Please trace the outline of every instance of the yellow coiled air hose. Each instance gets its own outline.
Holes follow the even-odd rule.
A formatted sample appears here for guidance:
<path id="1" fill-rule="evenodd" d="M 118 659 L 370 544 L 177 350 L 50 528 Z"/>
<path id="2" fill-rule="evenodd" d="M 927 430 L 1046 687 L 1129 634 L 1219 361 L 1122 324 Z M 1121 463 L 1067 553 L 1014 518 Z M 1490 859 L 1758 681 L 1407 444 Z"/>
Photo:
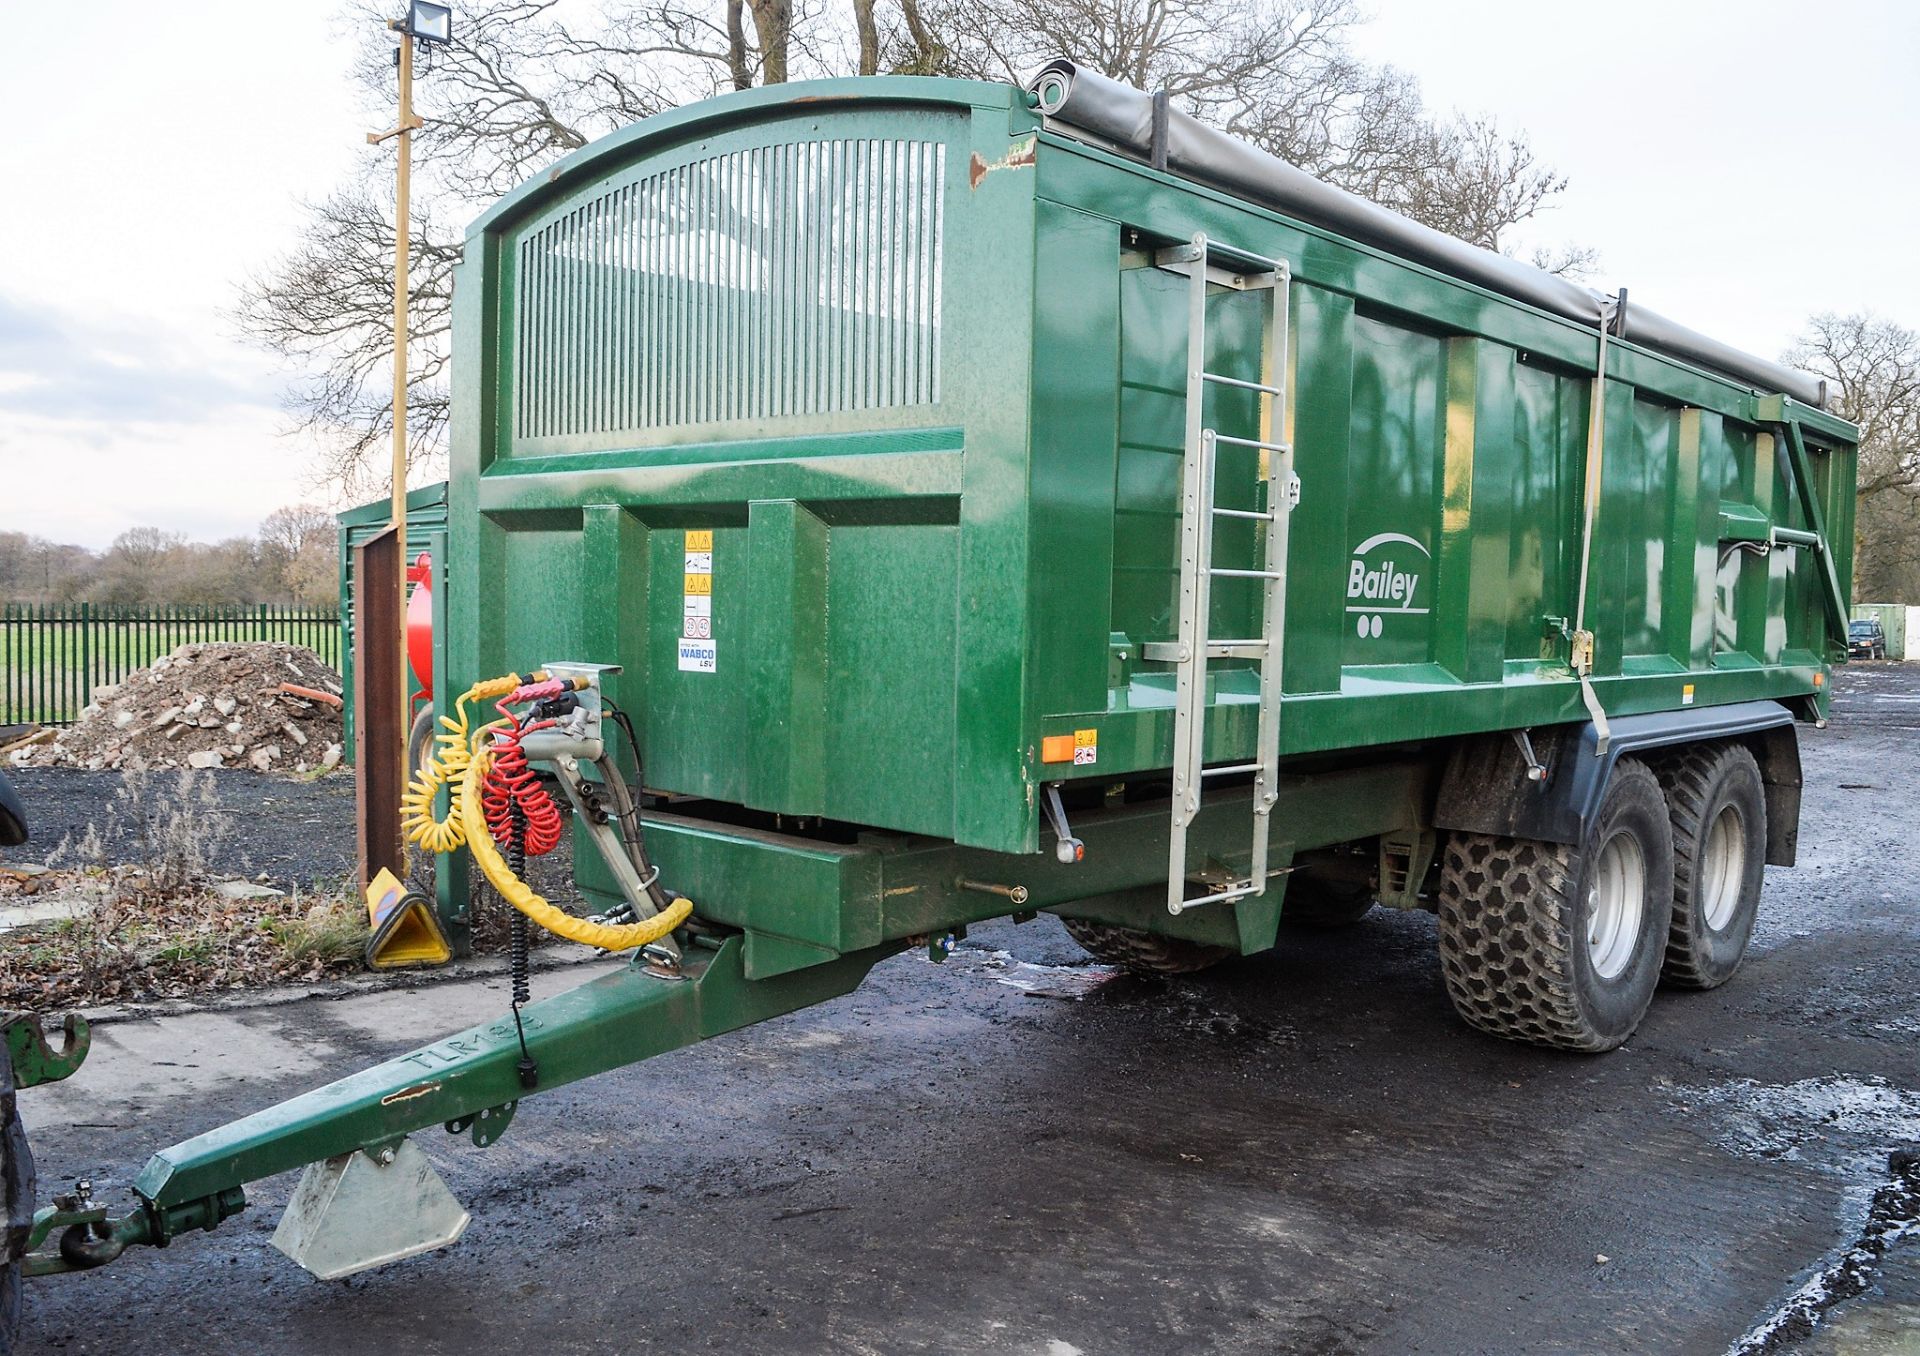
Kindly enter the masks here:
<path id="1" fill-rule="evenodd" d="M 600 924 L 565 913 L 539 895 L 513 873 L 496 846 L 485 820 L 481 789 L 494 756 L 489 748 L 473 751 L 462 773 L 457 813 L 466 844 L 485 877 L 506 900 L 533 921 L 566 940 L 609 951 L 633 949 L 657 941 L 682 924 L 692 913 L 692 901 L 677 896 L 665 911 L 639 923 L 623 925 Z M 482 727 L 482 738 L 490 727 Z"/>
<path id="2" fill-rule="evenodd" d="M 472 758 L 472 739 L 467 703 L 504 697 L 523 683 L 519 674 L 510 674 L 473 685 L 457 700 L 453 716 L 441 716 L 442 730 L 435 735 L 438 747 L 414 776 L 402 798 L 402 827 L 409 841 L 436 854 L 452 852 L 467 841 L 456 795 L 445 819 L 436 818 L 433 804 L 441 787 L 457 785 Z"/>

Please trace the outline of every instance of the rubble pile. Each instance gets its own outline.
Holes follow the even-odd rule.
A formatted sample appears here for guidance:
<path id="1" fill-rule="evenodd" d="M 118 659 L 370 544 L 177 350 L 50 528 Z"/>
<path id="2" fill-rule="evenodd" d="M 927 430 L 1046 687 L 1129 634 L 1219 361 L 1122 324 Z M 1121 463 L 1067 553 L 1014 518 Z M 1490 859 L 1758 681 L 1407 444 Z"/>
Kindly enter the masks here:
<path id="1" fill-rule="evenodd" d="M 310 649 L 282 642 L 185 644 L 116 684 L 96 688 L 77 722 L 50 742 L 18 749 L 9 756 L 18 764 L 99 769 L 214 768 L 229 767 L 300 772 L 334 767 L 342 757 L 343 730 L 340 676 Z"/>

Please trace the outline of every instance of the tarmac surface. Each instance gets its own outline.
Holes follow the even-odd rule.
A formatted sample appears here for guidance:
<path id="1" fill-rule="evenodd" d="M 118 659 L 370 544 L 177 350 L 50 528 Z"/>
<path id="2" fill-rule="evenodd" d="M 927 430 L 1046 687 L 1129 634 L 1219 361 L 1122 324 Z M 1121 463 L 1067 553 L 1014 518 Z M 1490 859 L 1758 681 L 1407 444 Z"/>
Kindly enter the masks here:
<path id="1" fill-rule="evenodd" d="M 251 1188 L 253 1206 L 218 1232 L 127 1256 L 101 1272 L 29 1282 L 26 1351 L 203 1353 L 730 1351 L 740 1353 L 1539 1353 L 1920 1353 L 1920 893 L 1912 869 L 1920 780 L 1920 667 L 1863 664 L 1842 672 L 1832 726 L 1802 732 L 1807 785 L 1798 868 L 1769 870 L 1761 925 L 1744 972 L 1711 994 L 1662 991 L 1638 1036 L 1612 1056 L 1564 1056 L 1484 1038 L 1455 1019 L 1440 985 L 1431 916 L 1380 911 L 1343 933 L 1286 932 L 1279 950 L 1177 983 L 1135 981 L 1090 965 L 1053 919 L 982 928 L 942 967 L 911 953 L 886 962 L 850 997 L 530 1100 L 491 1149 L 433 1132 L 418 1138 L 474 1218 L 457 1246 L 342 1282 L 317 1283 L 266 1244 L 294 1177 Z M 81 1076 L 22 1096 L 46 1191 L 80 1175 L 117 1201 L 150 1150 L 506 1009 L 500 977 L 104 1025 Z M 537 997 L 588 978 L 603 962 L 535 976 Z"/>

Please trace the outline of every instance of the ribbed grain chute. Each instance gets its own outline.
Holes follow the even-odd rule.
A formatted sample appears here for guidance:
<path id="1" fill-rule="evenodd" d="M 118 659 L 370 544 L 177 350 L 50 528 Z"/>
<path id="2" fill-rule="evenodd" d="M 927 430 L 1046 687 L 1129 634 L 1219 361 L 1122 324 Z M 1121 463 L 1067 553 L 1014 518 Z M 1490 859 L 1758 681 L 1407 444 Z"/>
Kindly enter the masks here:
<path id="1" fill-rule="evenodd" d="M 747 148 L 684 164 L 613 187 L 525 236 L 517 247 L 515 431 L 524 440 L 934 403 L 939 395 L 944 147 L 940 142 L 840 138 Z"/>

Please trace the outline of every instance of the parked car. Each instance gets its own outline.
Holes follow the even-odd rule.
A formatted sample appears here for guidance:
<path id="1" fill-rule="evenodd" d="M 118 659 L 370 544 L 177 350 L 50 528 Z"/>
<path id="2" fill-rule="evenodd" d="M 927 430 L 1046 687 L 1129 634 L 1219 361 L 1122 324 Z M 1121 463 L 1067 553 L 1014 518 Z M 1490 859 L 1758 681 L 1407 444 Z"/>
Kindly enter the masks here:
<path id="1" fill-rule="evenodd" d="M 1848 630 L 1849 659 L 1870 659 L 1881 660 L 1887 658 L 1886 637 L 1882 623 L 1878 619 L 1867 618 L 1850 621 Z"/>

